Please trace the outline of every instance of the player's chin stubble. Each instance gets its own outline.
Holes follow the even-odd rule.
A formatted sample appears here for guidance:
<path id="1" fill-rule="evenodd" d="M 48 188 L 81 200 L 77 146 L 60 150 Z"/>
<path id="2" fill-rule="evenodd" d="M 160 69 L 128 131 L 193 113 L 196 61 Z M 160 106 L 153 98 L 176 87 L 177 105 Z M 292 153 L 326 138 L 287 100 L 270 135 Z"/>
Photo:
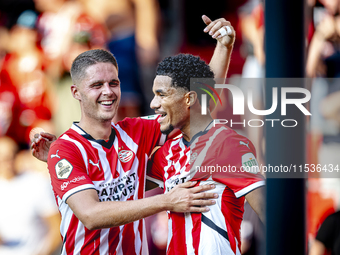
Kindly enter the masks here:
<path id="1" fill-rule="evenodd" d="M 162 133 L 166 135 L 170 134 L 174 129 L 173 125 L 170 124 L 168 127 L 167 126 L 165 130 L 161 130 L 161 134 Z"/>

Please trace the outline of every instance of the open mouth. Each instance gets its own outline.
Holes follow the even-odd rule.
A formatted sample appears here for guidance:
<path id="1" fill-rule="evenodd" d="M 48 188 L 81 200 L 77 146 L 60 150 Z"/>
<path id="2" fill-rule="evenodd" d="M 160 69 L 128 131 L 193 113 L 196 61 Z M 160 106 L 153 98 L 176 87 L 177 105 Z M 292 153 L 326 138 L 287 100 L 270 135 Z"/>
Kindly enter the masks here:
<path id="1" fill-rule="evenodd" d="M 99 104 L 106 106 L 111 106 L 113 104 L 114 100 L 106 100 L 104 101 L 100 101 Z"/>
<path id="2" fill-rule="evenodd" d="M 158 119 L 158 123 L 160 123 L 164 120 L 167 115 L 167 113 L 157 113 L 161 115 L 160 116 Z"/>

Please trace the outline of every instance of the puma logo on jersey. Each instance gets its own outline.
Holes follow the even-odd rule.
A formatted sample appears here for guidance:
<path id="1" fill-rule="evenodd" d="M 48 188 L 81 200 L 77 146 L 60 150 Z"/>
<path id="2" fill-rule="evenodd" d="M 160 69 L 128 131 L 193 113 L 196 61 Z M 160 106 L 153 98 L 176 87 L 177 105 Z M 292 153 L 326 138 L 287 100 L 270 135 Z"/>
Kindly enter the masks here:
<path id="1" fill-rule="evenodd" d="M 249 140 L 248 143 L 246 143 L 242 141 L 238 142 L 241 144 L 239 145 L 244 145 L 248 147 L 248 149 L 250 149 L 249 146 Z"/>
<path id="2" fill-rule="evenodd" d="M 60 158 L 59 154 L 58 156 L 59 149 L 58 151 L 57 149 L 56 154 L 52 154 L 51 157 L 51 159 L 57 157 L 55 158 Z"/>
<path id="3" fill-rule="evenodd" d="M 101 170 L 100 167 L 99 162 L 101 161 L 99 160 L 98 159 L 98 163 L 94 163 L 90 158 L 89 163 L 93 165 L 93 166 L 97 166 L 99 170 Z"/>

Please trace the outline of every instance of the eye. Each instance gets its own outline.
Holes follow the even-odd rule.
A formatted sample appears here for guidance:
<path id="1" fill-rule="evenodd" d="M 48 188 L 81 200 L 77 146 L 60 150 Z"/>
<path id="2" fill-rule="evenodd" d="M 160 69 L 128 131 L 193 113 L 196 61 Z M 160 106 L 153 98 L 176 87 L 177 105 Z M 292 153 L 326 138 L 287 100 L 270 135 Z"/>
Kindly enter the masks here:
<path id="1" fill-rule="evenodd" d="M 119 86 L 119 82 L 115 81 L 113 81 L 108 84 L 113 87 Z"/>
<path id="2" fill-rule="evenodd" d="M 104 84 L 102 83 L 96 83 L 91 85 L 93 86 L 91 87 L 95 88 L 99 88 Z"/>

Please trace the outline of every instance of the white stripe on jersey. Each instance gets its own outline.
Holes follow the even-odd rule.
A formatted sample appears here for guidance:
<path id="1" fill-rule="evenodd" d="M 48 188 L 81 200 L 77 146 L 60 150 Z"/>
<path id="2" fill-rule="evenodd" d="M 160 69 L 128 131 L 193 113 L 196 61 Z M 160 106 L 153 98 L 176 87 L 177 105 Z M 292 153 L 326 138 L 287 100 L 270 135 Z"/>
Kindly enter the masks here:
<path id="1" fill-rule="evenodd" d="M 174 146 L 178 143 L 179 143 L 181 139 L 179 139 L 171 142 L 171 146 L 169 148 L 169 152 L 168 150 L 169 154 L 166 156 L 167 162 L 168 160 L 168 165 L 164 167 L 164 174 L 165 180 L 167 180 L 169 175 L 167 171 L 168 171 L 168 170 L 171 166 L 171 161 L 169 159 L 173 156 L 172 149 L 171 151 L 172 146 Z"/>
<path id="2" fill-rule="evenodd" d="M 100 236 L 100 242 L 99 253 L 102 255 L 108 254 L 109 252 L 109 242 L 108 244 L 109 233 L 110 229 L 106 228 L 105 229 L 101 229 Z"/>
<path id="3" fill-rule="evenodd" d="M 94 141 L 88 140 L 91 143 L 92 147 L 96 148 L 98 152 L 99 159 L 101 163 L 102 167 L 101 171 L 103 171 L 105 180 L 107 182 L 112 182 L 113 179 L 111 171 L 110 164 L 107 159 L 107 155 L 102 146 L 98 143 Z M 115 143 L 117 140 L 118 139 L 115 139 Z"/>
<path id="4" fill-rule="evenodd" d="M 68 191 L 64 194 L 63 198 L 62 198 L 65 203 L 66 203 L 66 201 L 69 197 L 75 193 L 80 191 L 82 190 L 91 189 L 95 189 L 95 186 L 91 184 L 83 184 L 85 185 L 78 186 Z"/>
<path id="5" fill-rule="evenodd" d="M 89 175 L 88 168 L 88 161 L 87 154 L 82 144 L 79 142 L 69 137 L 69 136 L 65 134 L 60 138 L 71 142 L 72 142 L 77 146 L 81 153 L 86 167 L 87 174 Z M 72 125 L 73 128 L 76 125 Z"/>
<path id="6" fill-rule="evenodd" d="M 64 224 L 60 224 L 60 232 L 62 236 L 64 241 L 65 241 L 66 234 L 68 229 L 67 228 L 70 224 L 72 218 L 73 212 L 67 204 L 58 196 L 57 197 L 59 210 L 61 215 L 62 221 L 66 223 Z M 62 252 L 61 255 L 66 255 L 66 250 L 65 243 L 64 243 L 62 248 Z"/>
<path id="7" fill-rule="evenodd" d="M 143 231 L 143 237 L 142 250 L 141 255 L 148 255 L 149 253 L 148 248 L 148 244 L 147 240 L 146 231 Z M 145 222 L 143 218 L 142 221 L 143 219 L 143 226 L 145 226 Z"/>
<path id="8" fill-rule="evenodd" d="M 191 169 L 195 170 L 197 166 L 201 166 L 202 164 L 202 163 L 208 155 L 207 151 L 208 151 L 211 145 L 218 134 L 224 130 L 227 130 L 227 128 L 223 126 L 222 127 L 216 130 L 213 135 L 209 137 L 209 139 L 204 148 L 197 157 L 197 160 L 192 164 Z M 190 146 L 191 150 L 195 148 L 196 142 L 200 139 L 195 139 L 194 143 Z M 204 157 L 202 156 L 203 154 L 204 156 Z"/>
<path id="9" fill-rule="evenodd" d="M 227 232 L 226 224 L 224 215 L 222 213 L 222 209 L 221 211 L 222 205 L 222 198 L 223 192 L 226 186 L 226 185 L 213 181 L 210 176 L 210 178 L 206 181 L 202 181 L 201 180 L 200 185 L 210 184 L 214 184 L 215 185 L 215 189 L 208 191 L 219 194 L 219 197 L 218 197 L 215 205 L 209 206 L 210 210 L 207 212 L 202 213 L 208 218 L 215 223 L 215 225 L 219 227 Z"/>
<path id="10" fill-rule="evenodd" d="M 236 198 L 238 198 L 244 195 L 257 188 L 261 186 L 264 186 L 265 185 L 265 181 L 263 180 L 264 181 L 259 181 L 250 185 L 239 191 L 235 193 Z"/>
<path id="11" fill-rule="evenodd" d="M 167 248 L 166 250 L 170 249 L 169 248 L 169 246 L 171 239 L 173 235 L 172 228 L 172 218 L 170 217 L 168 217 L 168 231 L 167 244 Z M 169 216 L 169 213 L 168 214 Z"/>
<path id="12" fill-rule="evenodd" d="M 80 220 L 78 222 L 77 230 L 75 236 L 74 250 L 74 254 L 76 255 L 80 254 L 81 249 L 84 243 L 85 237 L 85 230 L 84 226 Z"/>
<path id="13" fill-rule="evenodd" d="M 72 129 L 81 135 L 85 135 L 86 134 L 82 129 L 77 126 L 79 125 L 74 124 L 71 126 L 71 130 Z"/>
<path id="14" fill-rule="evenodd" d="M 186 169 L 186 164 L 183 164 L 183 166 L 181 169 L 180 160 L 178 160 L 174 166 L 176 171 L 175 175 L 176 174 L 181 172 L 181 171 Z M 184 156 L 184 152 L 186 148 L 182 140 L 183 139 L 179 139 L 180 143 L 179 141 L 179 145 L 181 148 L 180 155 L 179 159 L 183 157 Z M 188 161 L 188 158 L 187 159 Z"/>
<path id="15" fill-rule="evenodd" d="M 140 233 L 138 228 L 140 221 L 134 221 L 133 224 L 135 236 L 135 250 L 136 254 L 140 254 L 141 244 Z M 139 177 L 137 173 L 136 174 L 136 186 L 134 196 L 134 200 L 138 200 L 138 192 L 140 184 L 139 181 Z M 138 160 L 137 158 L 136 156 L 136 160 Z M 143 195 L 145 192 L 144 190 Z M 147 158 L 147 155 L 146 156 Z M 147 163 L 147 160 L 146 161 Z M 144 184 L 145 186 L 145 183 Z M 143 196 L 144 198 L 144 195 Z"/>
<path id="16" fill-rule="evenodd" d="M 195 251 L 193 245 L 193 240 L 192 236 L 193 224 L 192 220 L 191 213 L 184 213 L 185 219 L 185 237 L 187 249 L 187 255 L 195 255 Z"/>
<path id="17" fill-rule="evenodd" d="M 140 254 L 141 246 L 141 242 L 140 233 L 138 229 L 138 228 L 140 221 L 134 221 L 133 224 L 135 236 L 135 252 L 136 254 Z"/>
<path id="18" fill-rule="evenodd" d="M 203 223 L 201 223 L 200 240 L 198 251 L 198 254 L 203 255 L 217 254 L 230 255 L 235 255 L 231 248 L 229 241 L 225 239 L 222 235 L 218 234 L 215 230 Z"/>
<path id="19" fill-rule="evenodd" d="M 132 139 L 119 125 L 119 124 L 114 125 L 114 126 L 119 133 L 121 137 L 121 141 L 122 139 L 128 147 L 136 154 L 137 152 L 138 146 Z"/>

